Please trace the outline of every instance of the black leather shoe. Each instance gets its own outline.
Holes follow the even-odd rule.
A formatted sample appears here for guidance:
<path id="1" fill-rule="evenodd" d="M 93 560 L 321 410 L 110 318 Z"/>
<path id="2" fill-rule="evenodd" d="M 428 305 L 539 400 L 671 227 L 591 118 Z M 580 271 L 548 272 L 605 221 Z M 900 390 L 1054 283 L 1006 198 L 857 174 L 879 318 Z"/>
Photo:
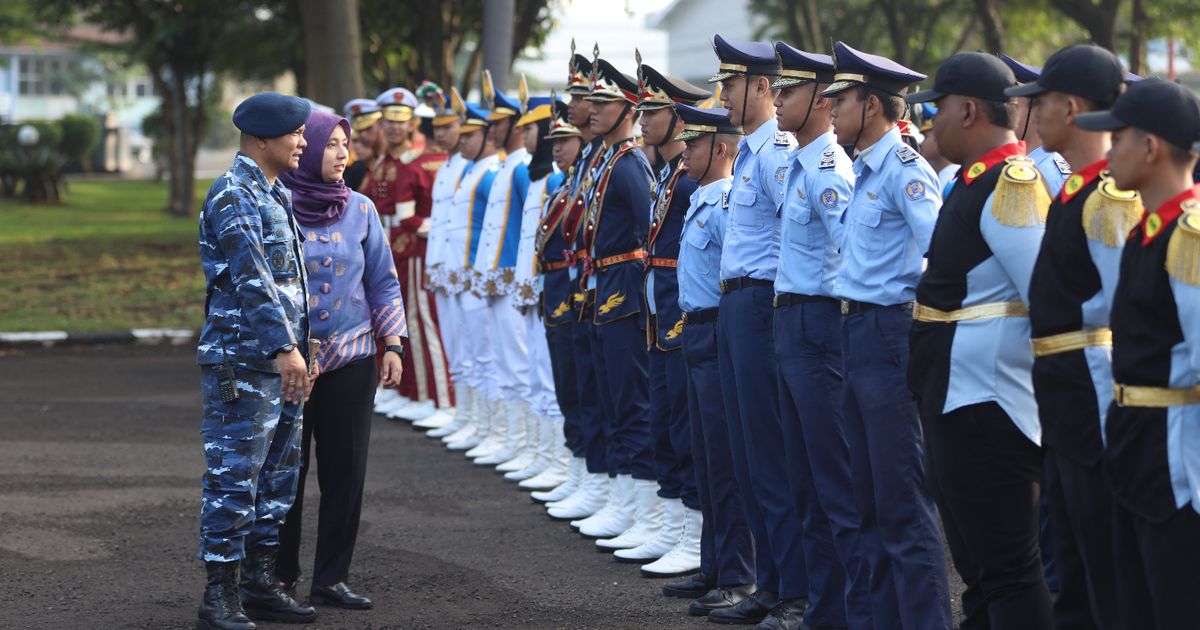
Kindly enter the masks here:
<path id="1" fill-rule="evenodd" d="M 755 626 L 755 630 L 811 630 L 803 621 L 803 616 L 809 601 L 805 598 L 793 598 L 786 600 L 782 600 L 773 608 L 762 622 Z"/>
<path id="2" fill-rule="evenodd" d="M 275 621 L 285 623 L 312 623 L 316 618 L 316 611 L 310 606 L 301 605 L 284 591 L 276 576 L 275 567 L 275 549 L 255 550 L 244 560 L 240 586 L 240 593 L 242 604 L 247 615 L 252 619 L 264 621 Z"/>
<path id="3" fill-rule="evenodd" d="M 708 615 L 709 621 L 716 623 L 736 625 L 751 625 L 761 623 L 768 614 L 779 602 L 777 594 L 773 592 L 758 591 L 731 607 L 715 610 Z"/>
<path id="4" fill-rule="evenodd" d="M 716 610 L 727 609 L 733 607 L 751 596 L 755 591 L 755 584 L 724 586 L 714 588 L 702 596 L 696 599 L 689 605 L 688 614 L 694 616 L 705 616 Z"/>
<path id="5" fill-rule="evenodd" d="M 372 601 L 366 597 L 356 594 L 343 581 L 331 586 L 324 586 L 312 585 L 309 601 L 313 604 L 326 605 L 344 609 L 367 610 L 373 607 Z"/>
<path id="6" fill-rule="evenodd" d="M 678 580 L 666 583 L 662 588 L 663 596 L 693 599 L 701 597 L 717 586 L 715 576 L 697 573 Z"/>
<path id="7" fill-rule="evenodd" d="M 203 630 L 256 630 L 256 625 L 243 613 L 238 594 L 237 581 L 239 562 L 205 562 L 207 576 L 206 586 L 198 614 L 198 629 Z"/>

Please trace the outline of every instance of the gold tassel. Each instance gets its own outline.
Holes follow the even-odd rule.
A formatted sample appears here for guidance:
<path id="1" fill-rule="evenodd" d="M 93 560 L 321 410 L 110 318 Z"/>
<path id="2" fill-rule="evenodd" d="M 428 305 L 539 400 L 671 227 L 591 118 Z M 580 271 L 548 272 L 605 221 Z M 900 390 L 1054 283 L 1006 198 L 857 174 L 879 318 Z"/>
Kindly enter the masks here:
<path id="1" fill-rule="evenodd" d="M 1101 242 L 1108 247 L 1121 247 L 1132 229 L 1141 219 L 1144 212 L 1140 196 L 1136 191 L 1124 191 L 1117 188 L 1111 179 L 1105 177 L 1085 202 L 1082 214 L 1082 225 L 1088 239 Z"/>
<path id="2" fill-rule="evenodd" d="M 1007 163 L 993 193 L 992 213 L 998 222 L 1004 225 L 1016 227 L 1027 227 L 1045 223 L 1048 210 L 1051 200 L 1040 173 L 1030 160 L 1022 156 L 1015 156 L 1007 159 Z"/>
<path id="3" fill-rule="evenodd" d="M 1166 270 L 1170 276 L 1180 281 L 1193 286 L 1200 286 L 1200 213 L 1185 213 L 1178 220 L 1177 228 L 1172 235 L 1168 245 L 1165 264 Z"/>

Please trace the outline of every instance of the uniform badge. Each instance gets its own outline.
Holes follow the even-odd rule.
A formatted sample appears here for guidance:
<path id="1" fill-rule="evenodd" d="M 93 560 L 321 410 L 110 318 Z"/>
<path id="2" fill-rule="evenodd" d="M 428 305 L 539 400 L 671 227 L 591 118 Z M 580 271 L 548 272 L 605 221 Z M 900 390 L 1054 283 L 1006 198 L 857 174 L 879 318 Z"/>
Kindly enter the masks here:
<path id="1" fill-rule="evenodd" d="M 727 190 L 722 193 L 722 208 L 727 209 L 729 206 L 729 195 Z"/>
<path id="2" fill-rule="evenodd" d="M 747 183 L 750 181 L 750 177 L 745 175 L 742 176 L 742 181 L 743 183 Z"/>
<path id="3" fill-rule="evenodd" d="M 913 201 L 917 201 L 923 199 L 926 192 L 926 188 L 923 182 L 913 179 L 905 185 L 905 193 L 908 198 Z"/>
<path id="4" fill-rule="evenodd" d="M 1069 195 L 1073 195 L 1079 191 L 1084 184 L 1084 179 L 1081 175 L 1075 174 L 1068 178 L 1064 186 L 1064 191 Z"/>
<path id="5" fill-rule="evenodd" d="M 1156 213 L 1151 213 L 1146 217 L 1145 232 L 1145 236 L 1147 239 L 1151 239 L 1155 237 L 1163 227 L 1161 217 Z"/>
<path id="6" fill-rule="evenodd" d="M 1072 175 L 1072 168 L 1066 160 L 1055 153 L 1053 160 L 1060 173 L 1063 175 Z"/>
<path id="7" fill-rule="evenodd" d="M 704 228 L 705 225 L 703 221 L 699 220 L 696 220 L 696 226 L 699 228 Z"/>
<path id="8" fill-rule="evenodd" d="M 608 297 L 605 302 L 597 307 L 597 313 L 600 315 L 605 315 L 618 308 L 626 301 L 626 297 L 623 292 L 618 292 Z"/>
<path id="9" fill-rule="evenodd" d="M 776 131 L 774 137 L 774 144 L 777 146 L 790 146 L 791 142 L 791 136 L 788 132 L 782 131 Z"/>
<path id="10" fill-rule="evenodd" d="M 797 196 L 800 200 L 805 200 L 806 198 L 801 188 L 797 187 L 795 190 L 795 192 Z"/>
<path id="11" fill-rule="evenodd" d="M 982 162 L 976 162 L 967 170 L 967 177 L 971 179 L 977 178 L 987 170 L 987 165 Z"/>
<path id="12" fill-rule="evenodd" d="M 895 152 L 901 162 L 907 164 L 912 162 L 920 156 L 912 148 L 905 144 L 901 144 L 896 150 Z"/>
<path id="13" fill-rule="evenodd" d="M 776 182 L 782 184 L 787 176 L 788 166 L 782 166 L 777 168 L 775 174 L 775 178 Z"/>
<path id="14" fill-rule="evenodd" d="M 821 157 L 818 167 L 820 169 L 829 169 L 835 167 L 835 154 L 833 148 L 824 152 Z"/>
<path id="15" fill-rule="evenodd" d="M 869 199 L 873 201 L 878 199 L 879 197 L 877 194 L 870 191 L 867 191 L 866 193 Z"/>
<path id="16" fill-rule="evenodd" d="M 836 206 L 838 199 L 837 191 L 831 188 L 827 188 L 822 193 L 820 198 L 823 206 L 828 209 L 832 209 Z"/>

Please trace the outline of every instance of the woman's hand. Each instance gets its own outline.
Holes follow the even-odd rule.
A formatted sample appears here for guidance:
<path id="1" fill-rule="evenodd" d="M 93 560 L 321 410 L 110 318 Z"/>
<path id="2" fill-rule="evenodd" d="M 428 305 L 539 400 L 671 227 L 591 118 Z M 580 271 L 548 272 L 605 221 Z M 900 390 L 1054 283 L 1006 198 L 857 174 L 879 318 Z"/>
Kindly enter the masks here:
<path id="1" fill-rule="evenodd" d="M 402 376 L 403 368 L 402 360 L 400 356 L 392 351 L 383 353 L 380 376 L 383 387 L 395 387 L 399 385 Z"/>

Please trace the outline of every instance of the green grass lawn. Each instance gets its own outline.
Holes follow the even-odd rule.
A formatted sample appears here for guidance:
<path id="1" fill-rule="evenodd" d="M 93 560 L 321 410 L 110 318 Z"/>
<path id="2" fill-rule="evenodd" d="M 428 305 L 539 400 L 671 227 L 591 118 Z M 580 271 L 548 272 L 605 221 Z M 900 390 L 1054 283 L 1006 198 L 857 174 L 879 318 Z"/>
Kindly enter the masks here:
<path id="1" fill-rule="evenodd" d="M 145 327 L 198 328 L 202 321 L 204 284 L 197 251 L 197 218 L 173 218 L 164 211 L 167 199 L 166 184 L 142 181 L 92 181 L 71 182 L 62 206 L 36 206 L 0 199 L 0 296 L 0 332 L 54 330 L 93 332 Z M 197 203 L 201 202 L 211 181 L 197 182 Z"/>

